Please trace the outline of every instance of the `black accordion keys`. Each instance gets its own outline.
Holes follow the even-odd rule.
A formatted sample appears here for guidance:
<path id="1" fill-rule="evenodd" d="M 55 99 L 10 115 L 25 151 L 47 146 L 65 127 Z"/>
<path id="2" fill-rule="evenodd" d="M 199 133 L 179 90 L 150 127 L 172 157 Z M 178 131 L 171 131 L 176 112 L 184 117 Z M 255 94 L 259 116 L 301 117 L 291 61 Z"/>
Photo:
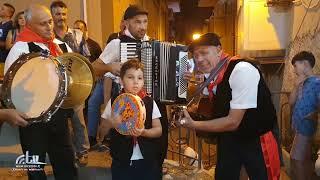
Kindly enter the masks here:
<path id="1" fill-rule="evenodd" d="M 181 100 L 186 98 L 187 90 L 187 82 L 183 78 L 183 73 L 187 71 L 188 65 L 188 58 L 187 47 L 185 46 L 172 43 L 157 41 L 144 41 L 140 43 L 128 43 L 120 42 L 120 58 L 121 62 L 125 62 L 129 59 L 136 58 L 140 59 L 144 66 L 144 87 L 148 94 L 149 94 L 156 100 L 167 103 L 174 103 Z"/>

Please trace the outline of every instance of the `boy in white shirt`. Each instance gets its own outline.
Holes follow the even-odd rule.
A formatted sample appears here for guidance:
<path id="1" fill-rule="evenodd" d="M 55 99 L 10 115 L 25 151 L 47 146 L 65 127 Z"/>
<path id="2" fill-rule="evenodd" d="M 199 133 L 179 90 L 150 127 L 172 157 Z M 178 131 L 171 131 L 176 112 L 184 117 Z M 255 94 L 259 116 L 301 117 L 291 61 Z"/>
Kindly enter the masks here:
<path id="1" fill-rule="evenodd" d="M 161 115 L 157 105 L 151 97 L 147 96 L 143 89 L 144 82 L 143 73 L 143 66 L 140 61 L 136 59 L 130 60 L 123 64 L 120 71 L 120 82 L 123 86 L 122 92 L 129 93 L 140 96 L 144 103 L 146 108 L 146 114 L 145 129 L 132 129 L 129 136 L 122 135 L 114 129 L 111 129 L 110 136 L 111 136 L 110 145 L 110 150 L 113 161 L 112 162 L 111 170 L 113 179 L 160 179 L 159 170 L 158 172 L 159 166 L 160 151 L 158 139 L 162 133 L 162 127 L 159 119 Z M 117 127 L 122 122 L 121 115 L 115 117 L 111 112 L 111 105 L 114 99 L 110 99 L 101 117 L 105 120 L 102 121 L 102 127 L 103 133 L 107 133 L 109 129 Z"/>

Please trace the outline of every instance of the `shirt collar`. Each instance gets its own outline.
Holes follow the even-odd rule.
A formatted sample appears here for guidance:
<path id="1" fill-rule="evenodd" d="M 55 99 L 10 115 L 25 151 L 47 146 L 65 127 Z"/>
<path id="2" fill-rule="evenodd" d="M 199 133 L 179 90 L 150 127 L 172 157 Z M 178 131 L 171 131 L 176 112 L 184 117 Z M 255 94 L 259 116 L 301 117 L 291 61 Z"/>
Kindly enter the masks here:
<path id="1" fill-rule="evenodd" d="M 135 39 L 129 31 L 128 29 L 125 29 L 124 34 L 129 37 Z M 148 41 L 149 39 L 150 38 L 146 35 L 140 40 L 143 41 Z"/>

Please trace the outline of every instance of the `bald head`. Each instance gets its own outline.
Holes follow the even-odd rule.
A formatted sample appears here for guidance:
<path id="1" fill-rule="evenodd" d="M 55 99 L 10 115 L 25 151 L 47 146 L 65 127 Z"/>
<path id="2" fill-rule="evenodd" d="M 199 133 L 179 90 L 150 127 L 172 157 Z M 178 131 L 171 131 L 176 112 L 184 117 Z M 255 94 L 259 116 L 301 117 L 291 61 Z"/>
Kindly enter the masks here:
<path id="1" fill-rule="evenodd" d="M 47 39 L 51 39 L 51 38 L 53 35 L 53 22 L 51 14 L 49 9 L 46 7 L 45 6 L 36 4 L 37 5 L 31 5 L 27 10 L 26 8 L 25 14 L 26 24 L 32 31 L 36 33 L 43 38 Z"/>

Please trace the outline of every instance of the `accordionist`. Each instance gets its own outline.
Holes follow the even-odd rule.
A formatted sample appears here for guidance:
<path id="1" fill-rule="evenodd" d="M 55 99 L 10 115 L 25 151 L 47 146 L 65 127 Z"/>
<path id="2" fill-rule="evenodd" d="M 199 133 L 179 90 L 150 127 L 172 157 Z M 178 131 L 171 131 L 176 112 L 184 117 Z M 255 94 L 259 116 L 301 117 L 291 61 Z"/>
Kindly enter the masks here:
<path id="1" fill-rule="evenodd" d="M 119 39 L 115 39 L 110 42 L 105 48 L 99 58 L 93 64 L 94 72 L 99 76 L 105 75 L 107 81 L 112 79 L 114 82 L 118 82 L 117 74 L 119 75 L 121 65 L 120 58 L 120 42 L 135 42 L 148 41 L 149 39 L 146 34 L 148 19 L 148 12 L 139 7 L 134 5 L 130 5 L 126 10 L 124 14 L 124 19 L 126 22 L 126 30 L 124 31 L 124 35 L 120 36 Z M 168 136 L 168 131 L 167 129 L 168 125 L 166 115 L 166 110 L 164 105 L 158 103 L 162 118 L 160 119 L 162 127 L 162 134 L 161 139 L 159 144 L 161 151 L 159 159 L 159 176 L 162 176 L 162 164 L 167 152 Z M 94 127 L 90 127 L 91 122 L 89 122 L 88 125 L 89 136 L 96 137 L 95 134 L 90 132 L 90 129 L 94 129 Z M 97 119 L 91 119 L 94 121 L 98 121 Z M 110 85 L 105 87 L 111 88 Z M 105 98 L 105 102 L 106 101 L 110 100 Z M 109 89 L 110 94 L 112 89 Z M 90 120 L 88 116 L 88 122 Z M 108 97 L 110 98 L 111 93 Z M 93 130 L 93 132 L 97 132 Z"/>

